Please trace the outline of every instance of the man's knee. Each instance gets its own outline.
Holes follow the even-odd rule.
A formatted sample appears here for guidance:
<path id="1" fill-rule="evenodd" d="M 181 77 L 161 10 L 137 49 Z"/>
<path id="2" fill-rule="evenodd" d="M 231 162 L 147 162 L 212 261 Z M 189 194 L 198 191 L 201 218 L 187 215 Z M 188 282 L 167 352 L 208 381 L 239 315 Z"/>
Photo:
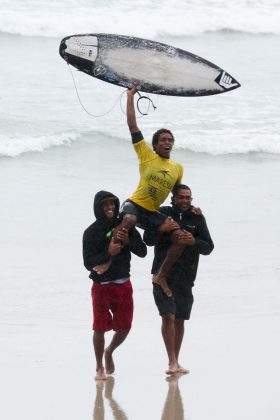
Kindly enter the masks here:
<path id="1" fill-rule="evenodd" d="M 130 214 L 125 214 L 123 218 L 121 223 L 121 227 L 128 229 L 128 230 L 133 228 L 136 225 L 137 219 L 136 215 Z"/>
<path id="2" fill-rule="evenodd" d="M 175 232 L 174 230 L 170 236 L 170 240 L 171 238 L 172 243 L 177 244 L 179 244 L 180 237 L 181 235 L 182 229 L 176 229 Z"/>
<path id="3" fill-rule="evenodd" d="M 175 322 L 175 315 L 170 313 L 163 315 L 162 318 L 162 323 L 165 324 L 170 324 Z"/>
<path id="4" fill-rule="evenodd" d="M 125 339 L 129 333 L 131 329 L 131 327 L 130 327 L 126 329 L 123 329 L 115 331 L 115 335 L 119 337 L 119 339 Z"/>
<path id="5" fill-rule="evenodd" d="M 137 221 L 137 217 L 135 215 L 129 214 L 125 214 L 120 224 L 114 229 L 113 234 L 114 239 L 117 240 L 117 235 L 118 231 L 124 228 L 125 229 L 129 230 L 135 227 Z"/>

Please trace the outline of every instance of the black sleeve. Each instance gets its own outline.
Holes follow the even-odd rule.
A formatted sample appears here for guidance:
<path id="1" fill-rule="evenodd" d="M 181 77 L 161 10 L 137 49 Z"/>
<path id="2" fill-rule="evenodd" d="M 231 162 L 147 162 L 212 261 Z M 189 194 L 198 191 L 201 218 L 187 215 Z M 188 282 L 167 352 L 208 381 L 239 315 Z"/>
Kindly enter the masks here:
<path id="1" fill-rule="evenodd" d="M 214 248 L 214 244 L 210 235 L 204 216 L 201 216 L 202 220 L 198 227 L 198 235 L 196 238 L 196 242 L 194 246 L 199 253 L 203 255 L 208 255 L 212 252 Z"/>
<path id="2" fill-rule="evenodd" d="M 129 241 L 129 246 L 128 244 L 129 249 L 131 252 L 139 257 L 143 258 L 144 257 L 147 255 L 147 248 L 145 243 L 144 243 L 140 234 L 136 229 L 134 229 L 130 232 Z"/>
<path id="3" fill-rule="evenodd" d="M 107 262 L 110 258 L 110 254 L 108 252 L 107 246 L 106 246 L 101 250 L 103 251 L 98 250 L 97 245 L 97 241 L 93 234 L 87 231 L 85 231 L 83 237 L 83 254 L 84 266 L 85 266 L 87 270 L 91 271 L 94 266 Z"/>
<path id="4" fill-rule="evenodd" d="M 139 132 L 131 133 L 132 141 L 133 144 L 137 143 L 145 138 L 143 136 L 140 130 Z"/>

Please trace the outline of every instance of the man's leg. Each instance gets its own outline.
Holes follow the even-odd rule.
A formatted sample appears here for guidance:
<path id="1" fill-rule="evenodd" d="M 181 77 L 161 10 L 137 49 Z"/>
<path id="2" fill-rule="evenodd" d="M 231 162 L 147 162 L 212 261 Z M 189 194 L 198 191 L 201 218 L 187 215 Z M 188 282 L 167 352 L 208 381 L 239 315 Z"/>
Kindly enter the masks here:
<path id="1" fill-rule="evenodd" d="M 96 361 L 96 375 L 95 379 L 100 380 L 105 380 L 106 378 L 105 372 L 103 364 L 103 360 L 105 344 L 105 332 L 112 329 L 112 318 L 111 314 L 109 310 L 112 294 L 110 284 L 106 285 L 102 285 L 94 282 L 91 291 L 93 310 L 93 343 Z"/>
<path id="2" fill-rule="evenodd" d="M 130 329 L 120 332 L 115 332 L 112 339 L 111 343 L 109 345 L 105 350 L 104 357 L 105 355 L 105 364 L 106 372 L 107 374 L 111 374 L 115 371 L 115 367 L 112 355 L 115 349 L 119 347 L 123 342 L 126 338 L 130 330 Z"/>
<path id="3" fill-rule="evenodd" d="M 166 277 L 168 273 L 174 264 L 180 257 L 185 249 L 186 245 L 178 243 L 180 236 L 181 230 L 178 229 L 173 232 L 170 237 L 172 242 L 172 244 L 168 251 L 166 256 L 157 274 L 153 278 L 153 282 L 160 285 L 169 298 L 173 294 L 167 284 Z"/>
<path id="4" fill-rule="evenodd" d="M 107 378 L 105 372 L 103 364 L 103 360 L 104 350 L 105 343 L 104 332 L 94 331 L 93 336 L 93 344 L 95 353 L 96 363 L 96 375 L 95 379 L 98 380 L 104 380 Z"/>
<path id="5" fill-rule="evenodd" d="M 175 319 L 175 353 L 178 367 L 177 370 L 180 373 L 189 373 L 189 370 L 186 369 L 182 367 L 179 363 L 179 355 L 183 339 L 184 335 L 184 319 Z"/>
<path id="6" fill-rule="evenodd" d="M 169 367 L 166 372 L 168 374 L 173 374 L 177 372 L 178 365 L 175 350 L 175 315 L 171 314 L 167 314 L 162 316 L 162 328 L 161 326 L 162 335 L 166 349 L 168 357 Z"/>
<path id="7" fill-rule="evenodd" d="M 175 319 L 175 350 L 177 362 L 179 359 L 179 355 L 184 335 L 184 319 Z"/>
<path id="8" fill-rule="evenodd" d="M 111 306 L 111 310 L 113 314 L 113 318 L 112 325 L 115 332 L 109 345 L 105 350 L 105 366 L 107 374 L 112 374 L 115 370 L 114 362 L 112 355 L 115 350 L 123 343 L 127 336 L 131 328 L 133 316 L 133 291 L 132 286 L 130 281 L 120 284 L 112 285 L 112 289 L 114 292 L 114 299 L 115 304 Z"/>

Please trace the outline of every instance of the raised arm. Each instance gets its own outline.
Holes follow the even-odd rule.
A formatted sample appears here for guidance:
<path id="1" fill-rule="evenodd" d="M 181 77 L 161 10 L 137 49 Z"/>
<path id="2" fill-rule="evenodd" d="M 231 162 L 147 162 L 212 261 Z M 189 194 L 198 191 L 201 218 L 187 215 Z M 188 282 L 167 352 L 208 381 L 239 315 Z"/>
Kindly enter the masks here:
<path id="1" fill-rule="evenodd" d="M 133 133 L 139 132 L 140 130 L 137 125 L 136 118 L 134 103 L 134 96 L 137 91 L 137 90 L 135 86 L 133 86 L 127 93 L 127 122 L 130 132 Z"/>

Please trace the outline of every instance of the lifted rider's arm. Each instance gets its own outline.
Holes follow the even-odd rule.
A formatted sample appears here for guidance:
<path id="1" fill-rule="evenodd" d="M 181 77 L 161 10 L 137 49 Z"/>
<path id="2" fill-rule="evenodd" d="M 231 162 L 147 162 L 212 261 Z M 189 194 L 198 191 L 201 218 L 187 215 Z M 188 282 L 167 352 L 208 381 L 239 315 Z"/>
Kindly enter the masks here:
<path id="1" fill-rule="evenodd" d="M 132 87 L 132 89 L 128 90 L 127 95 L 127 122 L 130 132 L 133 133 L 140 132 L 140 130 L 137 125 L 135 112 L 134 101 L 134 96 L 137 91 L 136 87 Z"/>

